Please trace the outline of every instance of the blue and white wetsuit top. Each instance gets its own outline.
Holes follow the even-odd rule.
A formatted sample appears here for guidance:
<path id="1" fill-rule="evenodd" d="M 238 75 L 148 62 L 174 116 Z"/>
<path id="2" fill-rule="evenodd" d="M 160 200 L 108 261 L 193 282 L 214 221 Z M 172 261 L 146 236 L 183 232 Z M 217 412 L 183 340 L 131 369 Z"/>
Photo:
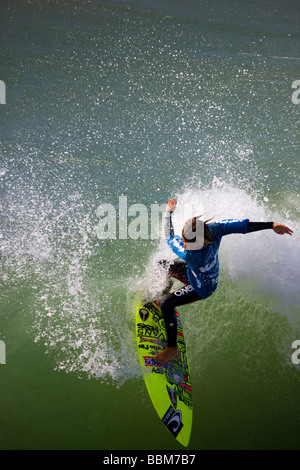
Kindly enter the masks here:
<path id="1" fill-rule="evenodd" d="M 204 299 L 210 296 L 216 289 L 218 284 L 219 270 L 219 266 L 218 253 L 222 237 L 231 234 L 246 234 L 248 226 L 249 219 L 240 220 L 234 219 L 230 219 L 212 223 L 208 225 L 210 231 L 214 236 L 214 242 L 211 244 L 198 250 L 185 250 L 182 239 L 179 235 L 170 234 L 167 239 L 167 243 L 177 256 L 186 262 L 187 266 L 187 275 L 191 285 L 199 296 Z"/>

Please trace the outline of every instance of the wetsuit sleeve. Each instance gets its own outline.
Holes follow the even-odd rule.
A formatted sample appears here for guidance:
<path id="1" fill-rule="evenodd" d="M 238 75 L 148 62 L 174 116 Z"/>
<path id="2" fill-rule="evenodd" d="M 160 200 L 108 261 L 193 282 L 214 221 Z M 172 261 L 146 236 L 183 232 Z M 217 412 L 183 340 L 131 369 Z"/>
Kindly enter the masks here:
<path id="1" fill-rule="evenodd" d="M 244 234 L 258 231 L 268 229 L 273 229 L 273 222 L 252 222 L 248 219 L 240 220 L 232 219 L 228 219 L 212 225 L 214 228 L 214 230 L 222 236 L 223 236 L 235 233 L 240 233 Z"/>
<path id="2" fill-rule="evenodd" d="M 172 220 L 172 216 L 173 212 L 168 212 L 166 211 L 164 215 L 164 224 L 165 236 L 167 240 L 170 236 L 174 236 L 174 230 Z"/>
<path id="3" fill-rule="evenodd" d="M 185 250 L 183 245 L 182 238 L 179 236 L 174 235 L 174 230 L 172 220 L 172 212 L 165 212 L 164 219 L 164 224 L 165 234 L 167 241 L 167 243 L 174 253 L 180 258 L 184 260 L 186 259 L 186 250 Z"/>
<path id="4" fill-rule="evenodd" d="M 246 234 L 247 232 L 247 228 L 249 220 L 249 219 L 240 220 L 234 219 L 226 219 L 218 223 L 212 224 L 213 230 L 214 231 L 218 234 L 222 236 L 226 236 L 227 235 L 236 233 L 237 234 Z"/>
<path id="5" fill-rule="evenodd" d="M 186 260 L 187 252 L 184 248 L 182 240 L 183 239 L 179 236 L 178 236 L 175 235 L 168 238 L 167 243 L 168 245 L 177 256 L 178 257 L 185 261 Z"/>
<path id="6" fill-rule="evenodd" d="M 273 229 L 273 222 L 253 222 L 249 221 L 248 224 L 247 229 L 247 233 L 249 233 L 263 230 L 268 229 Z"/>

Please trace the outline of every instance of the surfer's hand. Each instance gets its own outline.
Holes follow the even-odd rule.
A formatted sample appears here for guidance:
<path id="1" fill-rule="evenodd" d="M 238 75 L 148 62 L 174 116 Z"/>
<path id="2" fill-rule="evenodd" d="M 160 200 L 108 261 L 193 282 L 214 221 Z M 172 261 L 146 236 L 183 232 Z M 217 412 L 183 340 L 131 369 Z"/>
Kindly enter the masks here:
<path id="1" fill-rule="evenodd" d="M 162 352 L 158 353 L 155 357 L 156 362 L 160 363 L 158 364 L 163 364 L 168 362 L 170 361 L 179 354 L 179 351 L 177 347 L 171 347 L 167 346 Z"/>
<path id="2" fill-rule="evenodd" d="M 287 234 L 292 235 L 293 231 L 290 228 L 283 224 L 273 223 L 273 229 L 277 234 L 282 235 Z"/>
<path id="3" fill-rule="evenodd" d="M 177 202 L 176 198 L 171 198 L 173 199 L 170 199 L 166 207 L 165 211 L 168 212 L 174 212 L 176 208 Z"/>

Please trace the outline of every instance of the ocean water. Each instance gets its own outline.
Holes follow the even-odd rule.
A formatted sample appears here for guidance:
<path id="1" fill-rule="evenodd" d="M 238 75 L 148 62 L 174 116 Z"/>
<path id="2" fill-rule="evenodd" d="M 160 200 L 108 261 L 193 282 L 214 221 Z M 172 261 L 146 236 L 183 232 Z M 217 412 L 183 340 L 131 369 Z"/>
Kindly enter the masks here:
<path id="1" fill-rule="evenodd" d="M 0 395 L 1 449 L 21 449 L 178 450 L 182 449 L 160 422 L 149 399 L 138 364 L 135 341 L 134 308 L 136 296 L 159 297 L 164 280 L 156 276 L 156 261 L 173 258 L 163 238 L 151 236 L 151 206 L 165 205 L 171 197 L 178 197 L 178 209 L 174 215 L 175 230 L 180 233 L 183 214 L 191 208 L 217 220 L 224 218 L 248 218 L 254 221 L 276 220 L 292 227 L 294 235 L 281 237 L 270 231 L 224 238 L 220 252 L 220 287 L 210 299 L 179 309 L 188 348 L 193 385 L 194 421 L 189 449 L 300 449 L 300 366 L 292 361 L 293 342 L 300 339 L 300 202 L 299 101 L 295 81 L 300 79 L 300 6 L 297 0 L 150 0 L 1 1 L 1 58 L 0 79 L 6 84 L 6 104 L 0 104 L 0 173 L 1 205 L 0 250 L 1 268 L 0 339 L 5 345 L 5 364 L 0 364 Z M 100 239 L 99 226 L 107 207 L 115 208 L 116 237 Z M 125 219 L 119 213 L 120 201 L 125 199 L 131 211 Z M 126 218 L 129 233 L 123 231 Z"/>

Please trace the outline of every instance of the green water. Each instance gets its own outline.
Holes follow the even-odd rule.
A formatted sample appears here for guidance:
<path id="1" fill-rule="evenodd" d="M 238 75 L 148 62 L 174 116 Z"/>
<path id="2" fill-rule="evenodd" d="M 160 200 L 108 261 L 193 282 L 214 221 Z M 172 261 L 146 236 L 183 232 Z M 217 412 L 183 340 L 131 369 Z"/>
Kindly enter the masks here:
<path id="1" fill-rule="evenodd" d="M 219 288 L 210 299 L 179 309 L 188 348 L 193 385 L 194 421 L 189 449 L 300 449 L 300 368 L 291 361 L 293 340 L 300 339 L 299 148 L 299 104 L 292 103 L 292 83 L 299 78 L 300 9 L 297 1 L 143 1 L 15 1 L 1 1 L 1 78 L 6 84 L 6 104 L 0 105 L 1 268 L 0 339 L 6 346 L 6 364 L 0 364 L 0 395 L 1 449 L 17 449 L 182 450 L 158 419 L 146 391 L 137 358 L 134 331 L 134 300 L 137 292 L 156 297 L 162 288 L 154 270 L 155 260 L 172 256 L 163 240 L 150 239 L 150 206 L 167 202 L 170 196 L 177 196 L 179 210 L 192 204 L 217 220 L 230 217 L 285 222 L 295 231 L 292 237 L 279 237 L 270 232 L 229 237 L 221 243 Z M 128 207 L 139 202 L 148 208 L 148 235 L 146 239 L 118 238 L 105 240 L 98 238 L 99 206 L 110 203 L 117 211 L 120 196 L 127 197 Z M 180 232 L 180 217 L 174 216 L 175 231 Z"/>

